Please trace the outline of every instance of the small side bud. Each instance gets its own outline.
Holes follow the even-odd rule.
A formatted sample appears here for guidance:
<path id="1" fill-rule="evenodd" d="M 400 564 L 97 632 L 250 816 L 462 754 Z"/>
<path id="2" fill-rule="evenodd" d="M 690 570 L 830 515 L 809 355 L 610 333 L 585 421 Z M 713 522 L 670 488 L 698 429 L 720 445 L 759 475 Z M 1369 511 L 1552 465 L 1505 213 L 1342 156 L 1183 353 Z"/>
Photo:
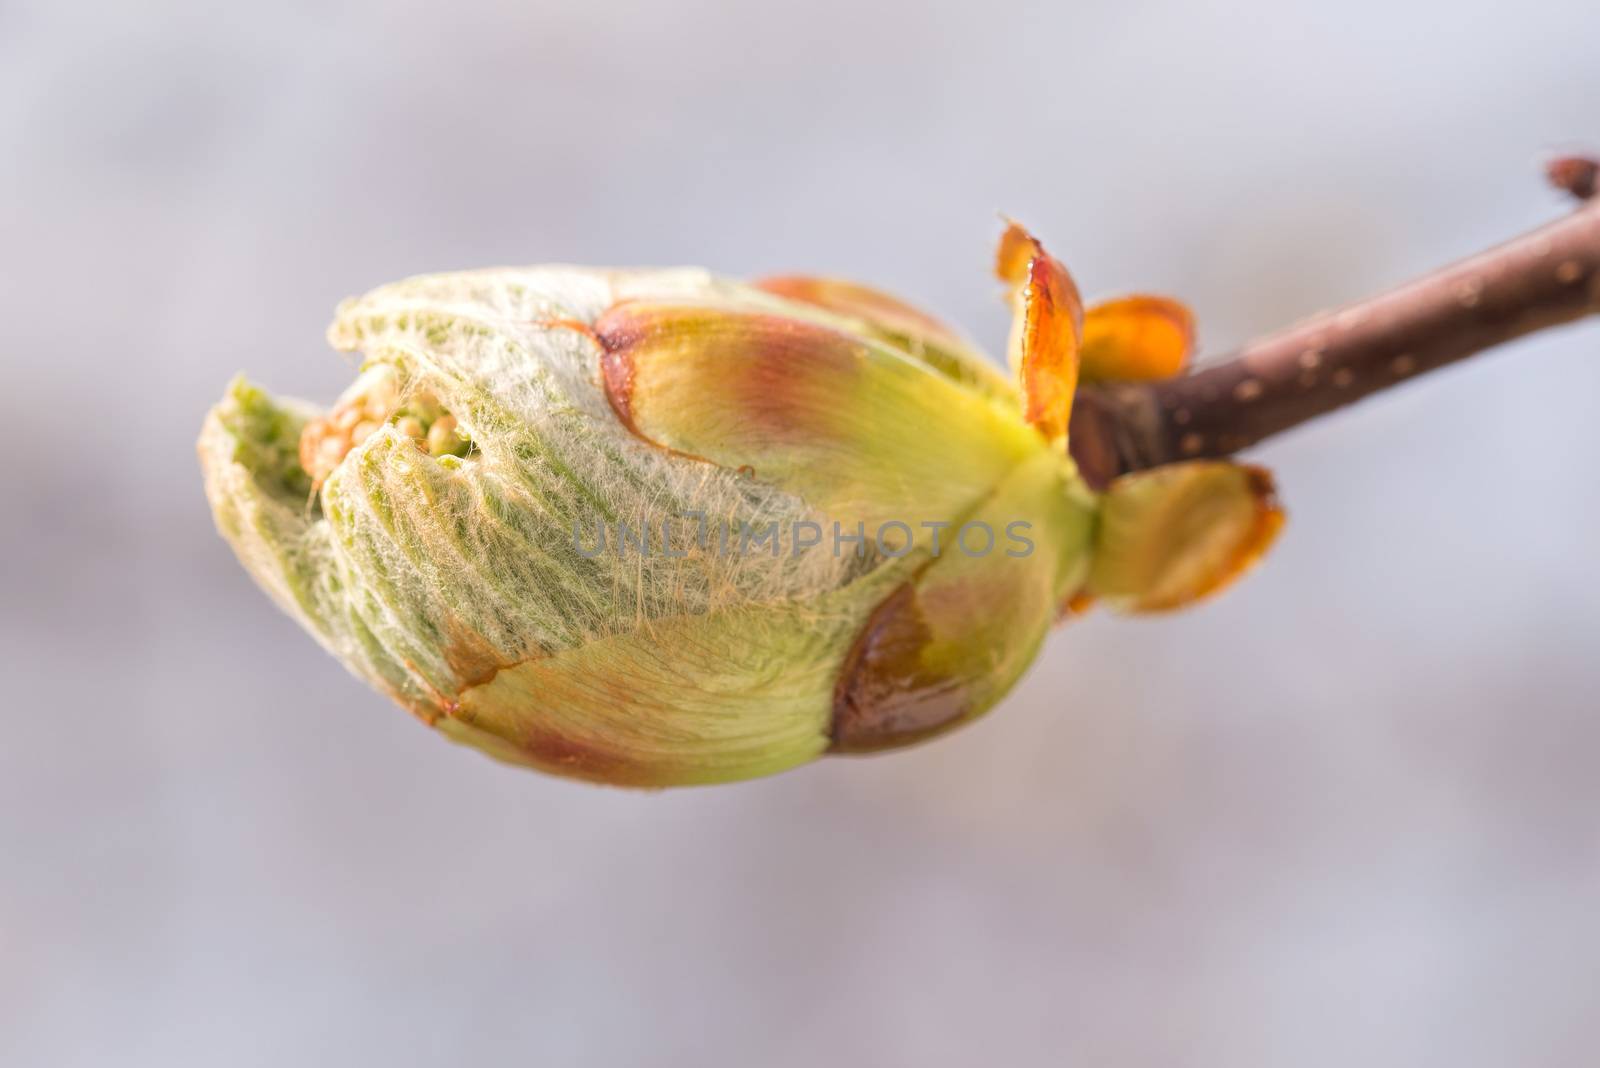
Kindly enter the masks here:
<path id="1" fill-rule="evenodd" d="M 1600 161 L 1592 157 L 1574 155 L 1554 158 L 1546 164 L 1546 176 L 1551 185 L 1572 195 L 1581 200 L 1591 199 L 1600 189 Z"/>

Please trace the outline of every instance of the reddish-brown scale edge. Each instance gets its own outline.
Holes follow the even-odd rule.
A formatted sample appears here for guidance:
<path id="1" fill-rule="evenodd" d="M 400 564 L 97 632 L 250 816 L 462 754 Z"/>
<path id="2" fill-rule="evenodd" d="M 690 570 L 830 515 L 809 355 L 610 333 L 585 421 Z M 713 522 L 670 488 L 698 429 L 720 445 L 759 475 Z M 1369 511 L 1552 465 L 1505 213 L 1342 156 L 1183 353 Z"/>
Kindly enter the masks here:
<path id="1" fill-rule="evenodd" d="M 904 747 L 936 736 L 966 720 L 970 710 L 965 689 L 956 679 L 939 679 L 921 675 L 916 655 L 931 636 L 919 614 L 914 577 L 897 588 L 873 610 L 846 656 L 835 686 L 828 752 L 836 754 L 862 754 Z"/>

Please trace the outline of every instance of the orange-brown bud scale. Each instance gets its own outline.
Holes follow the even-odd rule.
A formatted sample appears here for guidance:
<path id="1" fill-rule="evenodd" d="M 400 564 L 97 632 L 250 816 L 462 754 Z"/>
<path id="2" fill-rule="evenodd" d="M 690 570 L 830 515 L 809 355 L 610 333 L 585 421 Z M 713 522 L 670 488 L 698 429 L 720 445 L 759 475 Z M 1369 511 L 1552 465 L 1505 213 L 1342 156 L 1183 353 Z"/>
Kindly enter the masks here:
<path id="1" fill-rule="evenodd" d="M 996 259 L 996 275 L 1012 286 L 1014 322 L 1011 344 L 1011 361 L 1020 377 L 1025 397 L 1025 418 L 1052 442 L 1066 436 L 1079 373 L 1079 353 L 1084 315 L 1082 301 L 1072 277 L 1063 265 L 1046 253 L 1041 243 L 1013 222 L 1002 236 Z"/>
<path id="2" fill-rule="evenodd" d="M 1195 320 L 1187 306 L 1171 298 L 1148 295 L 1133 295 L 1090 306 L 1085 315 L 1081 361 L 1083 378 L 1093 381 L 1147 381 L 1169 378 L 1182 372 L 1195 348 Z"/>

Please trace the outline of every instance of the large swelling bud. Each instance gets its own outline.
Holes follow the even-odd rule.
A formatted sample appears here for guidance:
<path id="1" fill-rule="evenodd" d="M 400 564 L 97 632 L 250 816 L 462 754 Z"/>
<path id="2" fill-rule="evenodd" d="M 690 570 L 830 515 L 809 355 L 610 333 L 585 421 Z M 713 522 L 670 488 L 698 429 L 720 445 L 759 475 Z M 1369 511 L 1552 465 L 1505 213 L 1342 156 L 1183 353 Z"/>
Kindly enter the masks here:
<path id="1" fill-rule="evenodd" d="M 1178 464 L 1090 491 L 1063 448 L 1076 378 L 1146 377 L 1180 371 L 1189 343 L 1188 314 L 1170 300 L 1134 297 L 1084 311 L 1068 274 L 1015 226 L 1003 243 L 999 269 L 1015 294 L 1014 383 L 938 322 L 876 291 L 837 281 L 790 277 L 747 286 L 693 271 L 502 270 L 423 277 L 385 287 L 341 307 L 329 338 L 366 361 L 356 382 L 330 411 L 278 400 L 239 380 L 206 419 L 199 447 L 216 523 L 256 581 L 352 670 L 445 733 L 501 758 L 594 781 L 649 786 L 727 781 L 776 772 L 830 751 L 870 751 L 913 742 L 981 714 L 1014 684 L 1063 608 L 1100 598 L 1128 610 L 1174 607 L 1222 585 L 1265 548 L 1278 524 L 1265 475 L 1224 463 Z"/>

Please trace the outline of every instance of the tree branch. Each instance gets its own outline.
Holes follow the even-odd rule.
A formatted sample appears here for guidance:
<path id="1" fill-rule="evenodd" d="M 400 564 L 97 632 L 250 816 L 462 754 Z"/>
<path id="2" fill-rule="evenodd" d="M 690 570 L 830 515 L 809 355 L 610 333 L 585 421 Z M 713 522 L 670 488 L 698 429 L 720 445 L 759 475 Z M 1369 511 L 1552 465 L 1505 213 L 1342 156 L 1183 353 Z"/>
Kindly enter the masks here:
<path id="1" fill-rule="evenodd" d="M 1075 401 L 1070 439 L 1072 452 L 1090 483 L 1101 485 L 1120 474 L 1178 460 L 1227 456 L 1370 395 L 1529 333 L 1600 313 L 1600 198 L 1595 198 L 1595 161 L 1574 158 L 1553 162 L 1548 169 L 1552 183 L 1588 201 L 1566 217 L 1502 245 L 1387 292 L 1314 317 L 1249 344 L 1234 357 L 1175 379 L 1150 384 L 1086 386 Z"/>

